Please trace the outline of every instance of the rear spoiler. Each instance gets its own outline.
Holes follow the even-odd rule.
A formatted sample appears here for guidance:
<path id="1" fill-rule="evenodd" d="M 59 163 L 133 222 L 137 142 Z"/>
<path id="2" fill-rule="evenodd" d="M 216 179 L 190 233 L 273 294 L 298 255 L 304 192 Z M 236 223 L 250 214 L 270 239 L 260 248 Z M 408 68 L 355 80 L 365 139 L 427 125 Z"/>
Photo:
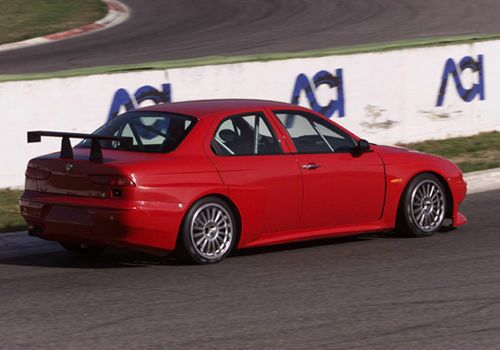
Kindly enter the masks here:
<path id="1" fill-rule="evenodd" d="M 101 146 L 99 140 L 111 140 L 120 142 L 120 145 L 127 148 L 132 146 L 133 142 L 133 138 L 131 137 L 105 136 L 92 134 L 46 131 L 29 131 L 27 134 L 27 143 L 41 142 L 41 137 L 62 137 L 61 145 L 60 158 L 69 159 L 73 159 L 73 151 L 70 138 L 85 139 L 91 139 L 91 148 L 89 160 L 98 163 L 103 163 L 103 156 Z"/>

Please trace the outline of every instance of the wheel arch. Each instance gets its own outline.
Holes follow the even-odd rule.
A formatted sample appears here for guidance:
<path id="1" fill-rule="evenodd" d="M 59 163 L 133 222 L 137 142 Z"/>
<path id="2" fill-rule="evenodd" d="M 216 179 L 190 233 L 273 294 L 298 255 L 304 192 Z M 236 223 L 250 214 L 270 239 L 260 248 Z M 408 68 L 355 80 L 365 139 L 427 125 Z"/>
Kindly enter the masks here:
<path id="1" fill-rule="evenodd" d="M 399 219 L 402 206 L 406 192 L 412 180 L 419 175 L 428 174 L 435 176 L 438 179 L 445 190 L 446 198 L 446 207 L 445 218 L 449 219 L 453 217 L 454 204 L 453 195 L 450 187 L 444 176 L 439 173 L 435 171 L 430 170 L 428 171 L 422 171 L 414 174 L 410 177 L 406 183 L 404 188 L 400 195 L 397 211 L 397 220 Z"/>
<path id="2" fill-rule="evenodd" d="M 235 248 L 237 248 L 240 240 L 242 227 L 242 221 L 240 212 L 237 207 L 231 199 L 225 195 L 220 193 L 208 193 L 210 194 L 205 194 L 201 196 L 192 202 L 188 208 L 186 209 L 182 218 L 181 224 L 177 233 L 176 246 L 177 249 L 180 239 L 182 239 L 181 232 L 185 223 L 185 220 L 191 208 L 199 201 L 205 198 L 211 197 L 215 197 L 225 202 L 231 209 L 236 221 L 236 237 Z"/>
<path id="3" fill-rule="evenodd" d="M 446 202 L 447 206 L 446 207 L 445 218 L 449 218 L 448 219 L 452 218 L 454 209 L 454 204 L 453 195 L 450 187 L 444 176 L 436 172 L 427 172 L 429 173 L 436 176 L 441 183 L 446 193 Z"/>

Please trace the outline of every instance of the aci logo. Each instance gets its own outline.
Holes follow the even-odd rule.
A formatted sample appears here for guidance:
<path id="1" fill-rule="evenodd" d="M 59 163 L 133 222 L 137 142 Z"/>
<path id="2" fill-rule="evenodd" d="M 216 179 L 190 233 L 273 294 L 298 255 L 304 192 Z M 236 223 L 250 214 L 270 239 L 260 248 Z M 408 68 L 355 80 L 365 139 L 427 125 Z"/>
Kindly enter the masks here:
<path id="1" fill-rule="evenodd" d="M 155 104 L 171 102 L 171 84 L 162 84 L 162 92 L 149 85 L 143 86 L 136 90 L 132 97 L 126 89 L 121 88 L 116 91 L 113 98 L 110 110 L 108 114 L 108 121 L 120 114 L 121 109 L 123 108 L 127 111 L 133 110 L 139 107 L 142 102 L 150 101 Z"/>
<path id="2" fill-rule="evenodd" d="M 344 100 L 344 93 L 343 86 L 342 69 L 336 69 L 334 77 L 329 71 L 322 70 L 316 73 L 313 77 L 311 82 L 305 74 L 299 74 L 296 79 L 295 85 L 293 89 L 291 103 L 297 105 L 299 104 L 300 95 L 304 91 L 311 107 L 311 109 L 328 117 L 333 116 L 337 111 L 339 117 L 345 117 Z M 327 105 L 321 105 L 318 103 L 316 94 L 317 90 L 321 85 L 325 85 L 332 89 L 337 89 L 337 99 L 331 99 Z"/>
<path id="3" fill-rule="evenodd" d="M 470 56 L 463 57 L 457 66 L 453 59 L 449 58 L 446 62 L 443 73 L 436 106 L 443 106 L 447 85 L 450 75 L 452 76 L 457 90 L 461 98 L 466 102 L 470 102 L 477 96 L 479 96 L 479 100 L 485 100 L 484 87 L 483 55 L 478 55 L 477 61 Z M 463 86 L 460 75 L 467 69 L 470 69 L 472 72 L 477 74 L 477 82 L 473 84 L 471 88 L 467 89 Z"/>

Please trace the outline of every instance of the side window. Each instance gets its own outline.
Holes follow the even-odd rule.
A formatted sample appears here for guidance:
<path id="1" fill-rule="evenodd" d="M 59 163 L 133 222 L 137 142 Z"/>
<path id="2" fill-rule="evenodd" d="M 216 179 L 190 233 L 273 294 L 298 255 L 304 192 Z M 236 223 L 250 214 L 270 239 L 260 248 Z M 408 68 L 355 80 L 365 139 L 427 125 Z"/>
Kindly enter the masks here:
<path id="1" fill-rule="evenodd" d="M 335 152 L 351 152 L 355 146 L 353 139 L 347 134 L 333 125 L 325 123 L 326 124 L 314 122 L 319 133 L 321 133 Z"/>
<path id="2" fill-rule="evenodd" d="M 296 112 L 275 112 L 276 116 L 287 131 L 291 138 L 299 154 L 300 153 L 318 153 L 341 152 L 350 152 L 355 146 L 354 142 L 348 134 L 333 125 L 322 119 L 310 114 L 300 114 Z"/>
<path id="3" fill-rule="evenodd" d="M 220 155 L 242 155 L 265 154 L 278 154 L 282 153 L 280 146 L 275 136 L 274 136 L 268 123 L 260 114 L 251 114 L 247 115 L 230 117 L 224 120 L 219 126 L 211 142 L 211 147 L 215 154 Z"/>

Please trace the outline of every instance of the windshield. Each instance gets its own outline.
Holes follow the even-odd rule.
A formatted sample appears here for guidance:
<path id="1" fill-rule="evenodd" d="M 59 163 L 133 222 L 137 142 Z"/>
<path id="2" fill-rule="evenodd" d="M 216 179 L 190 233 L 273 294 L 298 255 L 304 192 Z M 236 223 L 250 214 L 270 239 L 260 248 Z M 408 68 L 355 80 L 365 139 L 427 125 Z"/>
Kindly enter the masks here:
<path id="1" fill-rule="evenodd" d="M 94 132 L 93 134 L 110 136 L 131 137 L 133 140 L 133 145 L 125 150 L 144 152 L 169 152 L 175 149 L 183 140 L 195 124 L 195 118 L 164 112 L 147 112 L 136 111 L 125 113 L 111 120 Z M 101 147 L 107 149 L 126 149 L 117 141 L 103 141 L 101 143 Z M 89 148 L 91 144 L 90 140 L 84 140 L 76 147 L 81 148 Z"/>

